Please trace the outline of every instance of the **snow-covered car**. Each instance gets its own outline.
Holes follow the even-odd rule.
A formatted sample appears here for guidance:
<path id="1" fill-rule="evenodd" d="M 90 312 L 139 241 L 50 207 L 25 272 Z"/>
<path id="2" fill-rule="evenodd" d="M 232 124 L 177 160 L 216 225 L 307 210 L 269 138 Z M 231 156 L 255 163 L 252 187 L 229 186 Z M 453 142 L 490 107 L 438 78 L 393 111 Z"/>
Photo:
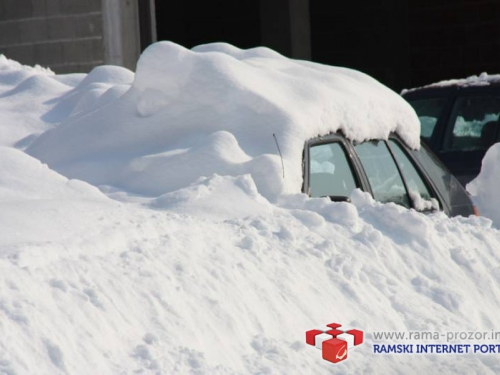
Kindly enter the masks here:
<path id="1" fill-rule="evenodd" d="M 170 42 L 159 42 L 151 46 L 141 55 L 132 85 L 103 86 L 102 77 L 120 77 L 120 83 L 130 80 L 129 74 L 116 67 L 100 67 L 93 70 L 58 106 L 73 110 L 60 126 L 39 135 L 25 151 L 65 176 L 86 181 L 105 190 L 119 191 L 159 199 L 162 205 L 178 200 L 184 188 L 200 184 L 200 179 L 212 176 L 248 176 L 249 189 L 269 202 L 283 201 L 283 197 L 306 193 L 312 196 L 348 196 L 357 187 L 383 202 L 393 202 L 423 211 L 439 208 L 449 215 L 469 215 L 473 213 L 472 204 L 461 186 L 420 143 L 420 123 L 411 106 L 400 96 L 371 77 L 354 70 L 289 59 L 266 48 L 243 50 L 226 44 L 216 43 L 189 50 Z M 349 156 L 349 161 L 329 160 L 330 154 L 343 151 Z M 305 173 L 302 169 L 304 142 L 306 142 Z M 315 136 L 344 133 L 320 138 Z M 336 183 L 342 184 L 343 189 L 335 188 Z M 350 180 L 345 176 L 350 167 Z M 340 174 L 346 179 L 336 180 Z"/>
<path id="2" fill-rule="evenodd" d="M 481 162 L 487 150 L 495 143 L 500 141 L 499 119 L 500 115 L 500 75 L 488 75 L 484 73 L 479 76 L 475 76 L 464 79 L 445 81 L 414 89 L 404 91 L 402 95 L 414 108 L 421 122 L 421 137 L 451 171 L 464 186 L 479 174 L 481 167 Z"/>
<path id="3" fill-rule="evenodd" d="M 430 212 L 440 210 L 450 216 L 467 216 L 475 214 L 475 209 L 467 193 L 457 180 L 424 144 L 419 150 L 410 149 L 396 133 L 391 134 L 388 140 L 377 140 L 359 143 L 352 142 L 341 134 L 341 133 L 310 139 L 305 145 L 303 166 L 304 176 L 303 191 L 313 197 L 329 197 L 334 201 L 348 201 L 353 190 L 357 188 L 369 193 L 377 200 L 384 203 L 391 202 L 423 212 Z"/>

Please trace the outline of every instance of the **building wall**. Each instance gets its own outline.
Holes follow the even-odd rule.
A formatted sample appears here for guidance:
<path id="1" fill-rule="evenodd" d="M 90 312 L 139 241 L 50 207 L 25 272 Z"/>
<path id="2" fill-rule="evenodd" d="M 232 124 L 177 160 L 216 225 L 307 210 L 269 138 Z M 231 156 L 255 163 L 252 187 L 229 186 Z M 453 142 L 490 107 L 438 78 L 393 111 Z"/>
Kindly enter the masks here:
<path id="1" fill-rule="evenodd" d="M 125 66 L 133 70 L 139 53 L 138 17 L 136 1 L 128 0 L 0 0 L 0 53 L 23 64 L 32 65 L 37 64 L 48 67 L 57 73 L 80 72 L 89 72 L 93 67 L 107 63 Z"/>

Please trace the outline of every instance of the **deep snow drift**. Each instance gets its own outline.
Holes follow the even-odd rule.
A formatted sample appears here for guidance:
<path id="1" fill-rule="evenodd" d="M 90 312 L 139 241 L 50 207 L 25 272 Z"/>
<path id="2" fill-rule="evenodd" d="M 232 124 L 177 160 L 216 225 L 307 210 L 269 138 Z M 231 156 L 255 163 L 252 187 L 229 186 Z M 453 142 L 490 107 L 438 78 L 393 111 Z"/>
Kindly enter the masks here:
<path id="1" fill-rule="evenodd" d="M 402 120 L 406 106 L 392 119 L 376 105 L 375 96 L 397 97 L 369 78 L 353 71 L 288 60 L 266 49 L 242 51 L 226 45 L 202 46 L 194 53 L 170 44 L 159 44 L 143 56 L 137 76 L 122 68 L 100 67 L 88 75 L 59 76 L 25 67 L 6 60 L 0 76 L 0 93 L 10 92 L 1 103 L 0 128 L 6 140 L 0 150 L 0 307 L 0 374 L 266 374 L 395 373 L 492 374 L 500 372 L 499 355 L 374 355 L 372 331 L 500 331 L 500 234 L 486 218 L 446 218 L 442 213 L 426 216 L 393 204 L 381 205 L 357 190 L 352 196 L 353 204 L 309 198 L 303 194 L 280 194 L 289 186 L 294 193 L 300 189 L 292 150 L 303 147 L 299 138 L 343 124 L 343 119 L 359 116 L 361 130 L 351 129 L 353 138 L 398 131 L 411 141 L 418 136 L 418 120 Z M 367 341 L 338 366 L 322 360 L 319 351 L 304 344 L 306 330 L 334 321 L 364 329 Z M 267 186 L 282 174 L 272 138 L 273 131 L 282 142 L 289 178 L 282 187 Z M 351 100 L 358 100 L 355 90 L 349 96 L 348 88 L 363 89 L 358 108 L 373 105 L 373 120 L 353 111 Z M 162 69 L 185 66 L 194 71 L 184 78 L 174 69 L 171 83 Z M 321 114 L 313 113 L 322 92 L 333 96 Z M 308 115 L 300 115 L 300 108 L 285 106 L 294 95 Z M 22 151 L 31 144 L 30 153 L 42 155 L 51 168 Z M 216 104 L 213 96 L 195 92 L 195 86 L 223 96 Z M 168 53 L 172 60 L 154 62 L 155 53 Z M 197 68 L 203 68 L 222 77 L 198 75 Z M 27 71 L 30 76 L 14 81 L 8 78 Z M 318 94 L 312 87 L 319 87 L 323 72 L 325 87 Z M 338 78 L 339 91 L 329 86 Z M 293 127 L 297 129 L 297 139 L 288 132 Z M 27 79 L 41 83 L 33 86 L 24 83 Z M 287 89 L 277 87 L 278 76 Z M 209 50 L 228 51 L 224 56 Z"/>
<path id="2" fill-rule="evenodd" d="M 223 43 L 201 46 L 192 51 L 169 42 L 160 42 L 149 47 L 140 58 L 132 87 L 123 96 L 95 110 L 89 109 L 84 116 L 71 116 L 57 128 L 40 136 L 27 151 L 64 175 L 85 180 L 95 185 L 109 185 L 137 193 L 154 196 L 184 187 L 203 175 L 219 174 L 237 176 L 250 173 L 262 195 L 274 201 L 281 193 L 300 193 L 302 182 L 301 158 L 304 142 L 313 137 L 342 129 L 350 138 L 360 141 L 375 138 L 386 138 L 391 131 L 397 131 L 410 146 L 419 147 L 419 123 L 410 104 L 370 77 L 353 70 L 288 59 L 264 47 L 244 51 Z M 282 166 L 273 135 L 277 136 L 284 159 L 286 179 L 282 179 Z M 85 88 L 85 80 L 78 87 Z"/>

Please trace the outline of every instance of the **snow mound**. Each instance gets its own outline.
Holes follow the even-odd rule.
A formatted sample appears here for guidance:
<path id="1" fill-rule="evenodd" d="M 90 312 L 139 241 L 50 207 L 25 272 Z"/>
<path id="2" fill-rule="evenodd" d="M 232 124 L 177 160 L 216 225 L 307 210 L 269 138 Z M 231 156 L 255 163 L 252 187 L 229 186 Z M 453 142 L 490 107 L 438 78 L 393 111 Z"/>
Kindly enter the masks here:
<path id="1" fill-rule="evenodd" d="M 490 147 L 483 158 L 481 171 L 477 177 L 467 185 L 467 189 L 472 196 L 474 202 L 477 206 L 481 215 L 483 215 L 493 220 L 495 226 L 500 229 L 500 142 Z"/>
<path id="2" fill-rule="evenodd" d="M 124 95 L 125 86 L 104 105 L 97 104 L 104 99 L 103 88 L 95 87 L 86 104 L 79 107 L 80 116 L 70 116 L 57 128 L 40 136 L 26 151 L 68 177 L 83 179 L 95 185 L 110 185 L 137 194 L 158 196 L 189 185 L 200 177 L 214 174 L 235 176 L 250 174 L 260 193 L 268 199 L 275 200 L 280 194 L 300 192 L 302 181 L 301 159 L 304 142 L 313 137 L 341 130 L 351 139 L 360 141 L 376 138 L 386 138 L 390 132 L 397 131 L 411 147 L 419 148 L 419 122 L 411 106 L 396 94 L 370 77 L 353 70 L 288 59 L 266 48 L 244 50 L 222 43 L 211 44 L 188 50 L 171 42 L 161 42 L 148 47 L 140 58 L 132 87 Z M 273 134 L 277 136 L 284 159 L 285 179 L 281 178 L 283 172 Z M 104 77 L 112 72 L 101 72 Z"/>
<path id="3" fill-rule="evenodd" d="M 39 119 L 51 106 L 47 101 L 62 94 L 69 89 L 67 85 L 57 79 L 53 72 L 39 66 L 31 67 L 22 65 L 15 61 L 7 59 L 4 55 L 0 55 L 0 146 L 13 146 L 17 144 L 21 148 L 26 147 L 37 135 L 51 128 L 51 125 Z"/>
<path id="4" fill-rule="evenodd" d="M 46 200 L 50 199 L 54 200 L 75 199 L 105 199 L 105 196 L 96 188 L 84 182 L 77 180 L 69 180 L 53 171 L 39 161 L 20 151 L 12 148 L 0 147 L 0 169 L 2 172 L 0 175 L 0 201 L 33 200 Z"/>
<path id="5" fill-rule="evenodd" d="M 134 77 L 134 73 L 127 69 L 122 67 L 109 65 L 95 67 L 80 83 L 78 89 L 81 89 L 86 86 L 95 83 L 121 84 L 132 84 Z"/>
<path id="6" fill-rule="evenodd" d="M 69 92 L 57 99 L 57 105 L 42 117 L 47 121 L 59 123 L 69 118 L 75 118 L 81 115 L 86 115 L 100 107 L 117 99 L 129 89 L 134 79 L 134 73 L 125 68 L 116 66 L 100 66 L 95 68 L 87 75 Z"/>
<path id="7" fill-rule="evenodd" d="M 23 65 L 13 60 L 8 59 L 4 54 L 0 54 L 0 81 L 2 84 L 2 86 L 14 86 L 20 83 L 29 77 L 33 75 L 42 75 L 53 76 L 56 74 L 48 68 L 44 68 L 36 64 L 34 67 Z M 0 94 L 2 91 L 0 88 Z"/>
<path id="8" fill-rule="evenodd" d="M 224 177 L 215 175 L 208 178 L 202 178 L 190 186 L 170 193 L 165 194 L 153 200 L 149 203 L 149 207 L 174 212 L 185 215 L 195 215 L 201 217 L 206 217 L 212 220 L 227 220 L 266 213 L 272 214 L 272 205 L 258 193 L 254 182 L 249 175 L 245 175 L 236 177 Z"/>
<path id="9" fill-rule="evenodd" d="M 134 78 L 134 74 L 125 68 L 109 66 L 102 66 L 94 69 L 88 74 L 78 74 L 56 75 L 50 70 L 38 66 L 32 67 L 24 66 L 0 54 L 0 132 L 2 136 L 0 140 L 0 146 L 14 146 L 20 149 L 25 149 L 41 134 L 57 126 L 71 116 L 84 115 L 118 98 L 130 88 Z M 15 128 L 10 124 L 16 124 Z"/>
<path id="10" fill-rule="evenodd" d="M 487 86 L 491 84 L 500 82 L 500 75 L 488 75 L 485 71 L 478 76 L 474 75 L 466 78 L 445 80 L 434 83 L 420 87 L 416 88 L 402 90 L 402 94 L 422 89 L 431 88 L 435 88 L 453 86 L 465 87 L 474 86 Z"/>

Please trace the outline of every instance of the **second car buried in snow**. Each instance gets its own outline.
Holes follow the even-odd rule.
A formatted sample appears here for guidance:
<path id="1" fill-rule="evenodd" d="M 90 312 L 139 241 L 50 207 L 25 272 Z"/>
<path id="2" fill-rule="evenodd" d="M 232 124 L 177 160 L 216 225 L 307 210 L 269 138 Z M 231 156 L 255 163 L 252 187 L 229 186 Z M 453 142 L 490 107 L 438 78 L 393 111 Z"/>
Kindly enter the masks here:
<path id="1" fill-rule="evenodd" d="M 479 76 L 474 76 L 464 79 L 444 81 L 419 88 L 404 91 L 402 95 L 414 108 L 421 122 L 421 137 L 451 171 L 464 186 L 479 174 L 482 160 L 490 146 L 500 141 L 500 75 L 488 75 L 484 73 Z"/>

